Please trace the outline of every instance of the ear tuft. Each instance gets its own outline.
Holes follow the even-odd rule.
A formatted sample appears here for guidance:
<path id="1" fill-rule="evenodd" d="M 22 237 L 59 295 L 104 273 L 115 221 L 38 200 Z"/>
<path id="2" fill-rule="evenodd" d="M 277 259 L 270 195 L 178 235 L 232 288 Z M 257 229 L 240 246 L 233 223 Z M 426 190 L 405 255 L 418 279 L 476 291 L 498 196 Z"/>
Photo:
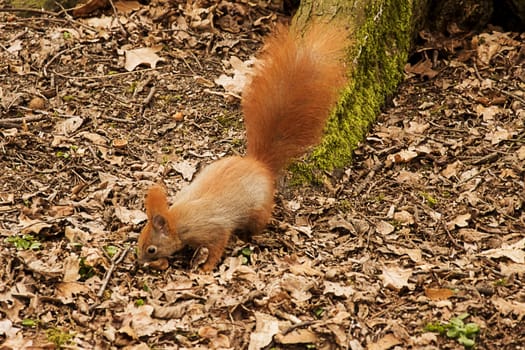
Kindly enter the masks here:
<path id="1" fill-rule="evenodd" d="M 163 188 L 159 185 L 155 185 L 149 189 L 146 198 L 145 203 L 146 213 L 149 219 L 152 219 L 155 215 L 159 214 L 164 216 L 167 215 L 168 209 L 168 203 L 166 194 Z"/>

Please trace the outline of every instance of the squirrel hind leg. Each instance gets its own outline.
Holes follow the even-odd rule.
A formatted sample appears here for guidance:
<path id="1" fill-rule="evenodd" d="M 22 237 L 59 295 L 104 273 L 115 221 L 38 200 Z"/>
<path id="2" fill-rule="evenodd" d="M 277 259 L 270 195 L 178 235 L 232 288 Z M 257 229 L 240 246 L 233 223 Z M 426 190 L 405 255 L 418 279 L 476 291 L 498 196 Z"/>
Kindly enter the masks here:
<path id="1" fill-rule="evenodd" d="M 253 211 L 249 218 L 245 224 L 234 231 L 235 235 L 245 242 L 252 242 L 252 236 L 258 234 L 263 231 L 267 224 L 271 216 L 271 210 L 263 209 L 259 210 Z"/>

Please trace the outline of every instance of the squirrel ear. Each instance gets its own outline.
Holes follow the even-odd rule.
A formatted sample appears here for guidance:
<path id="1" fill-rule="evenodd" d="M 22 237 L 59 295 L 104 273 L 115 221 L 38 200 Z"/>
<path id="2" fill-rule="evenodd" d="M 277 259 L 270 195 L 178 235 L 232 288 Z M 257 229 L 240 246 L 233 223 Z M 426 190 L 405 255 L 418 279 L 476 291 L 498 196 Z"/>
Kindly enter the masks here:
<path id="1" fill-rule="evenodd" d="M 165 217 L 159 214 L 155 214 L 151 219 L 151 223 L 154 229 L 154 231 L 167 236 L 169 235 L 169 228 L 166 220 Z"/>
<path id="2" fill-rule="evenodd" d="M 149 219 L 152 219 L 154 215 L 159 214 L 166 215 L 168 211 L 168 203 L 166 194 L 162 187 L 157 184 L 149 189 L 146 198 L 145 203 L 146 213 Z"/>

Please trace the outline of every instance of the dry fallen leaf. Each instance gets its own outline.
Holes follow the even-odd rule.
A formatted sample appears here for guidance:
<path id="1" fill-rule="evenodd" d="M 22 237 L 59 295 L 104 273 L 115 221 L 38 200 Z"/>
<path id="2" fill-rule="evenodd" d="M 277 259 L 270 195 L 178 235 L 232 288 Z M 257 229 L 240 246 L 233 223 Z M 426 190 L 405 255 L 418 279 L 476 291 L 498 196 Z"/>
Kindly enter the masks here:
<path id="1" fill-rule="evenodd" d="M 173 163 L 173 165 L 172 166 L 174 170 L 181 174 L 185 180 L 190 181 L 194 178 L 193 177 L 197 170 L 196 168 L 196 164 L 197 163 L 186 160 L 182 160 L 184 161 Z"/>
<path id="2" fill-rule="evenodd" d="M 412 271 L 396 266 L 383 266 L 382 271 L 381 278 L 383 282 L 384 287 L 389 288 L 395 290 L 399 290 L 404 287 L 409 287 L 410 285 L 408 282 L 408 280 L 412 274 Z"/>
<path id="3" fill-rule="evenodd" d="M 152 68 L 156 68 L 156 66 L 159 61 L 163 61 L 163 58 L 159 57 L 156 53 L 162 50 L 162 45 L 158 45 L 153 47 L 141 48 L 129 50 L 124 50 L 125 54 L 125 61 L 124 68 L 128 71 L 132 71 L 138 66 L 142 64 L 146 64 Z"/>
<path id="4" fill-rule="evenodd" d="M 513 300 L 506 300 L 503 298 L 498 296 L 494 296 L 491 300 L 492 303 L 496 308 L 501 313 L 506 316 L 513 314 L 517 316 L 519 321 L 525 319 L 525 303 L 520 302 Z"/>
<path id="5" fill-rule="evenodd" d="M 498 258 L 505 257 L 517 263 L 521 264 L 525 264 L 525 238 L 515 243 L 509 245 L 504 243 L 501 248 L 492 249 L 481 252 L 480 255 L 492 258 Z"/>
<path id="6" fill-rule="evenodd" d="M 398 212 L 394 212 L 393 219 L 402 225 L 411 225 L 415 223 L 415 220 L 412 214 L 404 210 Z"/>
<path id="7" fill-rule="evenodd" d="M 467 213 L 468 214 L 462 214 L 457 216 L 452 220 L 448 222 L 447 223 L 447 228 L 450 230 L 454 229 L 456 226 L 459 227 L 467 227 L 471 218 L 471 214 Z"/>
<path id="8" fill-rule="evenodd" d="M 278 320 L 274 317 L 264 313 L 256 312 L 255 311 L 254 315 L 256 322 L 255 330 L 250 334 L 250 340 L 248 350 L 258 350 L 266 347 L 272 341 L 274 336 L 279 332 L 279 324 Z"/>
<path id="9" fill-rule="evenodd" d="M 324 290 L 323 294 L 332 294 L 338 297 L 343 297 L 348 298 L 354 294 L 355 293 L 355 289 L 353 287 L 349 286 L 344 286 L 339 283 L 335 282 L 327 281 L 326 280 L 323 282 Z"/>
<path id="10" fill-rule="evenodd" d="M 391 332 L 383 337 L 378 340 L 379 341 L 369 343 L 367 347 L 367 350 L 387 350 L 393 348 L 394 346 L 402 344 L 402 341 L 395 336 Z"/>
<path id="11" fill-rule="evenodd" d="M 229 62 L 232 66 L 232 70 L 227 73 L 233 76 L 223 74 L 218 78 L 214 80 L 216 84 L 221 86 L 228 92 L 235 95 L 240 95 L 242 92 L 249 79 L 249 75 L 251 71 L 254 62 L 253 60 L 241 61 L 238 57 L 232 56 Z"/>
<path id="12" fill-rule="evenodd" d="M 129 209 L 122 206 L 117 205 L 115 208 L 115 215 L 122 223 L 129 224 L 137 225 L 147 220 L 147 216 L 143 211 L 136 209 Z"/>
<path id="13" fill-rule="evenodd" d="M 67 136 L 70 135 L 79 129 L 82 125 L 84 120 L 80 117 L 74 116 L 76 117 L 71 117 L 67 119 L 63 120 L 59 122 L 55 125 L 55 132 L 58 134 Z"/>
<path id="14" fill-rule="evenodd" d="M 407 163 L 409 162 L 418 156 L 417 152 L 416 152 L 412 150 L 404 150 L 397 153 L 388 155 L 387 160 L 392 162 L 395 163 Z"/>
<path id="15" fill-rule="evenodd" d="M 390 234 L 395 231 L 395 227 L 389 223 L 385 221 L 380 221 L 376 226 L 376 231 L 380 234 L 384 236 Z"/>
<path id="16" fill-rule="evenodd" d="M 449 298 L 454 295 L 454 293 L 451 289 L 445 288 L 425 288 L 424 290 L 425 294 L 429 299 L 434 300 L 444 300 Z"/>
<path id="17" fill-rule="evenodd" d="M 316 343 L 318 339 L 315 333 L 307 329 L 303 329 L 299 328 L 292 331 L 284 335 L 280 334 L 275 334 L 275 339 L 278 343 L 283 344 L 297 344 Z"/>

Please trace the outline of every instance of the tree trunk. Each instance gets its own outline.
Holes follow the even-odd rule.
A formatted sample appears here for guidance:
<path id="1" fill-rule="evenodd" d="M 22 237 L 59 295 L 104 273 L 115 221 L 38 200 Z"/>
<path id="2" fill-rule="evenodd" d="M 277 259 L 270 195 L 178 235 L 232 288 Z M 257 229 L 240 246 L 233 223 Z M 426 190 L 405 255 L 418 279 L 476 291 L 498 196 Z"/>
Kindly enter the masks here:
<path id="1" fill-rule="evenodd" d="M 411 45 L 422 28 L 436 31 L 471 30 L 478 30 L 491 23 L 510 29 L 525 29 L 525 0 L 505 0 L 501 2 L 492 0 L 302 0 L 294 20 L 295 25 L 304 26 L 307 22 L 321 17 L 326 20 L 334 19 L 348 23 L 354 38 L 348 56 L 350 82 L 328 124 L 325 137 L 321 145 L 314 150 L 308 163 L 298 163 L 293 166 L 295 174 L 305 176 L 309 181 L 316 168 L 322 172 L 331 171 L 349 164 L 353 151 L 365 135 L 369 127 L 384 105 L 395 92 L 398 84 L 403 78 L 403 68 L 407 60 Z"/>
<path id="2" fill-rule="evenodd" d="M 421 23 L 428 5 L 428 0 L 303 0 L 294 19 L 294 25 L 304 26 L 308 21 L 317 18 L 334 19 L 348 23 L 352 36 L 347 62 L 350 68 L 348 85 L 344 92 L 338 105 L 328 123 L 326 133 L 321 145 L 314 150 L 310 157 L 311 162 L 293 164 L 294 174 L 305 176 L 311 181 L 312 171 L 331 171 L 349 164 L 353 151 L 361 140 L 387 100 L 391 98 L 403 77 L 403 68 L 407 60 L 413 37 Z"/>

